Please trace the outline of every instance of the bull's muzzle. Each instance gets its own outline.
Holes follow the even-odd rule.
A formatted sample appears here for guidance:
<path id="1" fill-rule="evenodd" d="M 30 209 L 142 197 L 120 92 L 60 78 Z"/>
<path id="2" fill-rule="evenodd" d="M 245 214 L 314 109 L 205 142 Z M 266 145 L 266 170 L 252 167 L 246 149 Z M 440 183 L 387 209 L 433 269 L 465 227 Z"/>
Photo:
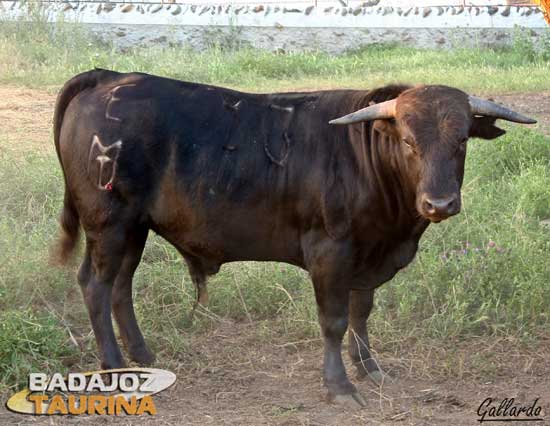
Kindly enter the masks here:
<path id="1" fill-rule="evenodd" d="M 459 213 L 461 206 L 459 194 L 454 194 L 447 197 L 434 197 L 424 193 L 421 198 L 420 209 L 420 213 L 426 218 L 433 222 L 439 222 Z"/>

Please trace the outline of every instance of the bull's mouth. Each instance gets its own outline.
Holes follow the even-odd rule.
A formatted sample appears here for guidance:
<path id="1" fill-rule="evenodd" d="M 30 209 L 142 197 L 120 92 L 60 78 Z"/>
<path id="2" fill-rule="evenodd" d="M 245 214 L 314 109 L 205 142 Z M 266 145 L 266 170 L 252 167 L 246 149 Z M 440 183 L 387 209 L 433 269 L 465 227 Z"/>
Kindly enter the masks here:
<path id="1" fill-rule="evenodd" d="M 448 219 L 456 215 L 461 211 L 457 209 L 457 211 L 450 214 L 429 214 L 425 212 L 420 212 L 421 216 L 431 222 L 436 224 Z"/>

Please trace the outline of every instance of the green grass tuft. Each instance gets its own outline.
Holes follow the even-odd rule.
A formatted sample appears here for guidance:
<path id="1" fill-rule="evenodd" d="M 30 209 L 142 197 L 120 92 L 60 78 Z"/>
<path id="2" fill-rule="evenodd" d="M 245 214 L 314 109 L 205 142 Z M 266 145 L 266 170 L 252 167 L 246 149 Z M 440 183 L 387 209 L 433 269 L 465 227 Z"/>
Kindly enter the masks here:
<path id="1" fill-rule="evenodd" d="M 65 330 L 56 318 L 49 314 L 42 312 L 38 314 L 29 308 L 21 310 L 12 310 L 0 311 L 0 394 L 10 389 L 14 390 L 26 384 L 28 380 L 28 374 L 32 372 L 46 372 L 50 373 L 67 371 L 62 360 L 77 354 L 74 347 L 69 341 L 69 337 Z"/>
<path id="2" fill-rule="evenodd" d="M 390 82 L 445 84 L 480 93 L 550 89 L 548 74 L 550 67 L 550 30 L 538 45 L 534 45 L 526 33 L 518 30 L 512 46 L 506 49 L 479 49 L 427 50 L 391 45 L 377 45 L 335 56 L 319 52 L 282 54 L 250 49 L 229 49 L 220 47 L 214 42 L 212 48 L 199 52 L 181 46 L 136 48 L 121 52 L 110 45 L 95 43 L 82 26 L 62 22 L 53 27 L 45 23 L 37 10 L 37 22 L 0 22 L 0 83 L 22 84 L 37 87 L 58 86 L 75 74 L 96 67 L 107 68 L 125 72 L 138 71 L 191 81 L 224 85 L 254 91 L 290 90 L 296 88 L 344 87 L 369 88 Z"/>

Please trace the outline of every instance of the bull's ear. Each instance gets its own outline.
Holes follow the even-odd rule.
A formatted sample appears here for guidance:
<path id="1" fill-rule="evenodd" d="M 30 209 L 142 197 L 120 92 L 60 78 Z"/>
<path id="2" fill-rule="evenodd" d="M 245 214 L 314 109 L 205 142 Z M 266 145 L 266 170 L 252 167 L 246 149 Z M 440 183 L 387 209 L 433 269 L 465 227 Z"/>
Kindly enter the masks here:
<path id="1" fill-rule="evenodd" d="M 469 134 L 470 137 L 480 138 L 489 140 L 494 139 L 505 134 L 506 131 L 496 126 L 495 125 L 496 118 L 483 116 L 485 117 L 473 117 L 472 123 Z"/>

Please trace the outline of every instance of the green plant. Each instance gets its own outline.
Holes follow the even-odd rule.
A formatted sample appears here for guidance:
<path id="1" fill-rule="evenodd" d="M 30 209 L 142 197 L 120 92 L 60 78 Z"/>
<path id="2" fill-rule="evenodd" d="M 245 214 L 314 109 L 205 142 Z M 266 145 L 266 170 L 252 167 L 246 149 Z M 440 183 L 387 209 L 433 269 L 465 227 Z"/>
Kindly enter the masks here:
<path id="1" fill-rule="evenodd" d="M 27 383 L 29 372 L 65 372 L 66 368 L 61 361 L 76 354 L 74 346 L 69 342 L 69 338 L 55 317 L 43 312 L 38 315 L 30 309 L 22 310 L 7 310 L 0 313 L 0 393 L 10 388 L 16 389 Z"/>

